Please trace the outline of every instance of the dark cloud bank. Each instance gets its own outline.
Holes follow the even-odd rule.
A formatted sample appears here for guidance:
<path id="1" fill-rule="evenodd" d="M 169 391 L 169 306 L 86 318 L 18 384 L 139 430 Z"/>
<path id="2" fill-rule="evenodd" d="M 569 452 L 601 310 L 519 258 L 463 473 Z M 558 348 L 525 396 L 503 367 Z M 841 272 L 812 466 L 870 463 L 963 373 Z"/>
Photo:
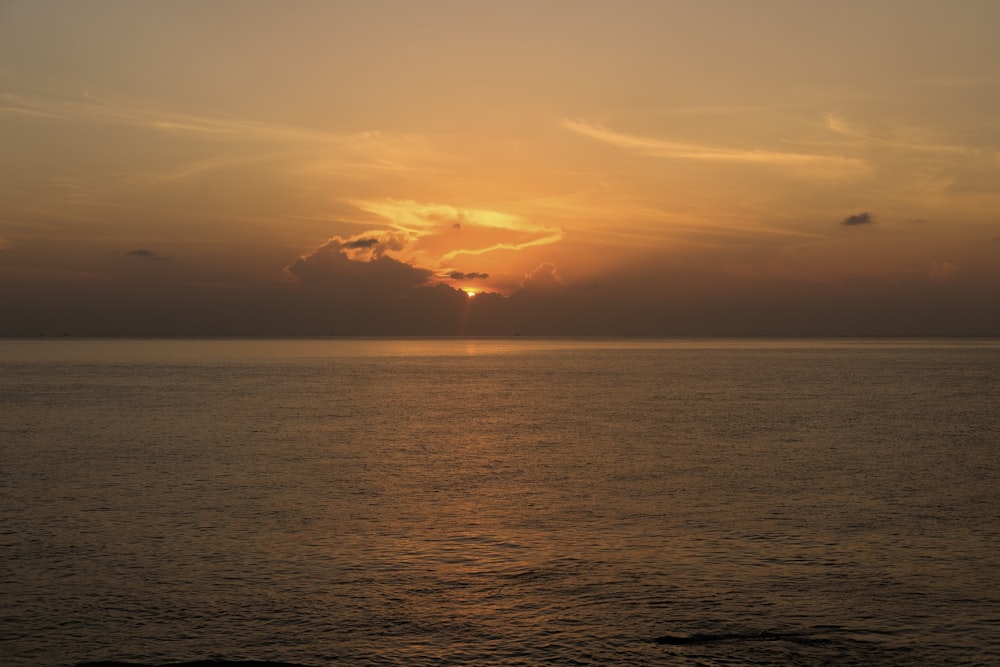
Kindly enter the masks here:
<path id="1" fill-rule="evenodd" d="M 858 281 L 829 284 L 727 279 L 709 272 L 659 266 L 639 273 L 606 276 L 600 283 L 580 285 L 565 282 L 551 265 L 540 266 L 507 296 L 486 291 L 470 299 L 461 289 L 470 280 L 486 281 L 485 274 L 460 272 L 444 277 L 464 284 L 441 283 L 434 273 L 374 251 L 357 260 L 347 255 L 358 251 L 358 241 L 331 243 L 287 266 L 287 283 L 255 286 L 219 284 L 182 275 L 179 268 L 166 279 L 150 282 L 122 280 L 97 283 L 26 283 L 0 278 L 0 336 L 74 335 L 87 336 L 496 336 L 525 335 L 726 336 L 873 336 L 1000 335 L 1000 309 L 995 309 L 995 295 L 988 284 L 908 278 L 894 281 Z M 374 250 L 380 243 L 361 244 L 363 250 Z"/>

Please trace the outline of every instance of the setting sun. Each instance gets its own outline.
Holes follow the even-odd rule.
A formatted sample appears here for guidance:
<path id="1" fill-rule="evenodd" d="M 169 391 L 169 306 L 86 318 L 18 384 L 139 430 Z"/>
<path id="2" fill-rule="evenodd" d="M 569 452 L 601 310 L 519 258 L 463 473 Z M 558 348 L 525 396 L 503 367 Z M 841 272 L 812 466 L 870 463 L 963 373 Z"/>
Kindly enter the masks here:
<path id="1" fill-rule="evenodd" d="M 466 293 L 467 297 L 472 298 L 476 296 L 476 291 L 472 289 L 464 289 L 462 290 Z"/>

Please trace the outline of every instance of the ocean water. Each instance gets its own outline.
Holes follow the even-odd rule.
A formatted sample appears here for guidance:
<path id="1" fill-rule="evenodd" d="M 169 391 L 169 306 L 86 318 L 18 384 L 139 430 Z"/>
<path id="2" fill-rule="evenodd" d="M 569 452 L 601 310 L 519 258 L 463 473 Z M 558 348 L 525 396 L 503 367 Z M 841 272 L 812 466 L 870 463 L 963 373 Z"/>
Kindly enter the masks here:
<path id="1" fill-rule="evenodd" d="M 70 340 L 0 341 L 0 663 L 9 667 L 59 667 L 96 659 L 162 664 L 200 659 L 289 661 L 312 665 L 947 665 L 1000 664 L 1000 341 L 706 341 L 513 339 L 489 340 Z"/>

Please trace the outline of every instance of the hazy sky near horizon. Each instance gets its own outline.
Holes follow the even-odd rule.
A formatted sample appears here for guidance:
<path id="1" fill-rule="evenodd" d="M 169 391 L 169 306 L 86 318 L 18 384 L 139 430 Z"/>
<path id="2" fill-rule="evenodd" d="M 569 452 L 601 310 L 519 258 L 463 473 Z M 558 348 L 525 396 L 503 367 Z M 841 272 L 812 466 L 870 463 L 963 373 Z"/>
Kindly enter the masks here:
<path id="1" fill-rule="evenodd" d="M 0 336 L 46 333 L 513 333 L 784 334 L 1000 334 L 1000 2 L 986 1 L 548 1 L 169 2 L 7 0 L 0 7 Z"/>

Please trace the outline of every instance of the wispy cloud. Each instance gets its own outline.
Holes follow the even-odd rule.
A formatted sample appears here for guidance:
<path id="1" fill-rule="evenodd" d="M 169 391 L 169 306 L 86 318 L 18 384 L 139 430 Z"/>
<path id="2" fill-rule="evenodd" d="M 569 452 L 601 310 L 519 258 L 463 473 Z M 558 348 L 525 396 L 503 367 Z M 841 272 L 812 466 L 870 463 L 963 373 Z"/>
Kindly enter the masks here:
<path id="1" fill-rule="evenodd" d="M 312 155 L 340 155 L 340 160 L 388 169 L 403 169 L 406 162 L 420 156 L 426 157 L 430 150 L 420 137 L 385 133 L 377 130 L 339 133 L 310 128 L 230 117 L 192 114 L 158 107 L 127 99 L 90 94 L 73 97 L 43 97 L 0 92 L 0 115 L 14 115 L 61 122 L 88 122 L 147 129 L 152 132 L 180 135 L 207 141 L 233 142 L 245 144 L 269 144 L 285 150 L 296 147 Z M 234 160 L 218 158 L 192 164 L 162 176 L 166 179 L 184 177 L 198 171 L 230 166 Z"/>
<path id="2" fill-rule="evenodd" d="M 952 77 L 920 77 L 912 80 L 916 83 L 932 87 L 947 88 L 976 88 L 997 86 L 1000 81 L 996 76 L 956 76 Z"/>
<path id="3" fill-rule="evenodd" d="M 519 216 L 487 209 L 474 209 L 434 203 L 423 203 L 407 200 L 384 199 L 371 201 L 355 201 L 354 205 L 388 220 L 393 228 L 411 235 L 417 238 L 439 234 L 443 231 L 469 227 L 510 233 L 514 238 L 479 246 L 453 249 L 441 255 L 440 261 L 448 261 L 462 255 L 481 255 L 500 250 L 517 250 L 551 244 L 563 239 L 564 233 L 560 228 L 539 225 Z"/>
<path id="4" fill-rule="evenodd" d="M 10 93 L 0 93 L 0 115 L 9 115 L 53 119 L 63 119 L 65 115 L 55 111 L 47 110 L 36 100 L 23 96 Z"/>
<path id="5" fill-rule="evenodd" d="M 841 116 L 830 112 L 824 118 L 826 129 L 844 138 L 852 140 L 858 144 L 873 145 L 912 152 L 950 154 L 972 154 L 977 151 L 972 148 L 956 144 L 930 143 L 914 140 L 896 139 L 890 140 L 879 137 L 873 132 L 866 132 L 854 126 Z M 913 134 L 914 130 L 905 131 L 900 127 L 899 132 L 903 134 Z"/>
<path id="6" fill-rule="evenodd" d="M 548 245 L 556 242 L 564 238 L 560 230 L 542 237 L 528 241 L 517 243 L 497 243 L 486 247 L 470 249 L 457 249 L 447 253 L 442 256 L 442 260 L 450 260 L 463 255 L 482 255 L 493 252 L 504 250 L 510 250 L 515 251 L 535 247 Z"/>
<path id="7" fill-rule="evenodd" d="M 665 158 L 737 163 L 759 164 L 794 167 L 813 166 L 843 169 L 862 168 L 866 166 L 865 160 L 840 155 L 734 148 L 670 141 L 622 133 L 582 121 L 567 120 L 562 124 L 568 130 L 603 143 L 642 154 Z"/>
<path id="8" fill-rule="evenodd" d="M 442 227 L 469 224 L 477 226 L 505 229 L 516 229 L 531 228 L 517 216 L 486 209 L 477 209 L 457 207 L 446 204 L 417 202 L 412 200 L 401 200 L 388 198 L 377 200 L 358 200 L 351 203 L 361 209 L 375 214 L 388 220 L 394 228 L 420 236 L 429 233 Z"/>
<path id="9" fill-rule="evenodd" d="M 113 278 L 107 274 L 85 271 L 47 267 L 21 266 L 0 266 L 0 279 L 10 279 L 27 281 L 72 284 L 107 284 L 113 282 Z"/>
<path id="10" fill-rule="evenodd" d="M 0 113 L 30 116 L 67 121 L 87 121 L 141 127 L 164 132 L 184 134 L 216 139 L 249 138 L 260 140 L 281 140 L 340 141 L 342 137 L 312 130 L 284 125 L 267 124 L 235 118 L 215 117 L 177 112 L 131 101 L 89 94 L 78 98 L 39 97 L 0 92 Z"/>
<path id="11" fill-rule="evenodd" d="M 115 217 L 120 206 L 148 197 L 167 196 L 180 215 L 202 203 L 208 191 L 214 204 L 195 213 L 201 219 L 214 215 L 225 225 L 240 219 L 272 224 L 258 204 L 263 201 L 288 201 L 291 207 L 328 208 L 332 190 L 367 180 L 375 184 L 386 175 L 423 178 L 447 158 L 446 153 L 423 135 L 377 131 L 342 132 L 207 114 L 185 113 L 111 95 L 79 94 L 23 94 L 0 88 L 0 125 L 29 124 L 36 134 L 50 127 L 71 129 L 74 137 L 84 137 L 97 126 L 128 131 L 128 142 L 152 141 L 148 151 L 115 152 L 86 172 L 58 174 L 47 183 L 48 196 L 33 205 L 47 216 L 63 219 L 78 219 L 82 214 L 97 215 L 97 207 L 113 208 Z M 176 137 L 187 139 L 175 150 L 162 152 L 161 144 Z M 246 195 L 236 193 L 241 189 L 251 191 L 250 183 L 262 184 Z M 24 197 L 16 190 L 11 190 L 13 198 Z"/>

